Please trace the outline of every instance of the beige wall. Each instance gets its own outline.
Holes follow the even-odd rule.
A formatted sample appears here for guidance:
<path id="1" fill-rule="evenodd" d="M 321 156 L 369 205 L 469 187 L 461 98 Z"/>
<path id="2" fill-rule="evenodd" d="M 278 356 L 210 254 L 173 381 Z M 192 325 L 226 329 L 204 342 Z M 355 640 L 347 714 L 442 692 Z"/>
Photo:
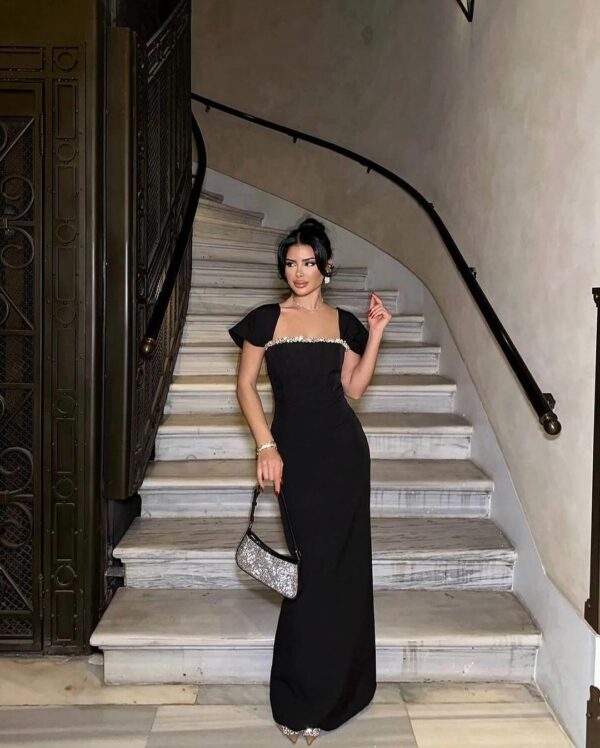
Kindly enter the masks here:
<path id="1" fill-rule="evenodd" d="M 590 287 L 600 284 L 600 255 L 597 245 L 600 198 L 600 11 L 596 0 L 477 0 L 474 24 L 468 24 L 453 0 L 196 0 L 193 6 L 192 90 L 236 107 L 342 144 L 378 161 L 408 180 L 435 204 L 543 391 L 553 393 L 564 432 L 554 440 L 544 435 L 526 398 L 426 217 L 399 189 L 340 157 L 212 111 L 197 109 L 207 144 L 209 166 L 328 217 L 390 253 L 422 279 L 440 305 L 497 434 L 547 574 L 581 614 L 588 595 L 595 342 L 595 310 Z"/>

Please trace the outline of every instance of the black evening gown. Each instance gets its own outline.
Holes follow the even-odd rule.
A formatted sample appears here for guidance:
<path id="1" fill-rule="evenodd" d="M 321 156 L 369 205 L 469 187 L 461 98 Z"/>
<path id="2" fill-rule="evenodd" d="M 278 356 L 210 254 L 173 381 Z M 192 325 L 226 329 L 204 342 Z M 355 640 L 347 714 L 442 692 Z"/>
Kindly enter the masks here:
<path id="1" fill-rule="evenodd" d="M 367 342 L 368 330 L 352 312 L 338 307 L 340 338 L 311 338 L 300 340 L 295 336 L 271 339 L 281 311 L 278 303 L 267 303 L 253 309 L 228 331 L 236 344 L 242 348 L 244 339 L 265 348 L 266 365 L 274 396 L 273 420 L 270 428 L 283 461 L 282 487 L 296 540 L 302 555 L 300 570 L 302 588 L 296 599 L 282 598 L 274 643 L 270 682 L 270 701 L 274 720 L 296 731 L 315 726 L 327 731 L 337 728 L 369 704 L 376 690 L 376 658 L 370 514 L 370 448 L 360 420 L 346 399 L 341 382 L 341 370 L 347 347 L 362 355 Z M 294 546 L 281 510 L 285 537 L 289 548 Z"/>

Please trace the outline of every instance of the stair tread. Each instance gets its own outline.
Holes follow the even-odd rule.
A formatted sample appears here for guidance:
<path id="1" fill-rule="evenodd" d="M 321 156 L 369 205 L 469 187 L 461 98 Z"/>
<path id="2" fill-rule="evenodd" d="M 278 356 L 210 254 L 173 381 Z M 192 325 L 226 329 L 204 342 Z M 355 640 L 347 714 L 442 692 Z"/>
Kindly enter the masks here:
<path id="1" fill-rule="evenodd" d="M 257 211 L 245 208 L 240 208 L 220 201 L 216 201 L 207 197 L 203 197 L 201 194 L 198 204 L 200 208 L 207 207 L 218 212 L 220 209 L 225 214 L 230 213 L 242 215 L 246 215 L 252 218 L 260 219 L 261 222 L 264 218 L 264 213 L 261 211 Z M 199 211 L 196 215 L 201 218 L 201 212 Z M 205 220 L 202 215 L 202 220 Z"/>
<path id="2" fill-rule="evenodd" d="M 423 558 L 431 559 L 458 556 L 462 560 L 469 558 L 514 561 L 514 548 L 492 520 L 483 518 L 448 518 L 426 517 L 371 517 L 372 556 L 374 560 L 382 559 Z M 231 556 L 247 527 L 249 517 L 215 517 L 188 518 L 136 518 L 114 551 L 116 557 L 125 560 L 142 556 L 146 559 L 152 557 L 184 559 Z M 285 542 L 281 519 L 277 517 L 262 517 L 260 513 L 261 501 L 275 502 L 274 495 L 260 498 L 253 527 L 262 539 L 277 550 L 289 552 Z"/>
<path id="3" fill-rule="evenodd" d="M 435 412 L 426 412 L 370 413 L 361 413 L 359 418 L 364 430 L 386 431 L 396 433 L 408 432 L 445 433 L 453 433 L 472 434 L 473 425 L 464 417 L 455 413 Z M 223 429 L 230 432 L 248 428 L 246 419 L 240 411 L 232 413 L 182 413 L 164 414 L 158 432 L 179 431 L 199 432 L 203 430 Z"/>
<path id="4" fill-rule="evenodd" d="M 222 203 L 225 197 L 221 194 L 217 193 L 207 190 L 201 190 L 200 197 L 202 199 L 214 203 L 212 202 Z M 194 169 L 198 166 L 194 163 Z"/>
<path id="5" fill-rule="evenodd" d="M 494 491 L 494 481 L 473 461 L 466 459 L 371 459 L 371 485 L 373 489 L 388 487 L 408 489 L 430 488 L 483 491 Z M 256 485 L 256 459 L 216 459 L 212 460 L 161 460 L 150 462 L 141 489 L 181 486 L 200 487 L 232 487 Z"/>
<path id="6" fill-rule="evenodd" d="M 201 237 L 203 228 L 209 224 L 215 227 L 222 227 L 225 229 L 247 229 L 267 239 L 271 242 L 278 241 L 286 235 L 286 230 L 267 226 L 241 223 L 223 218 L 219 219 L 207 216 L 201 216 L 197 214 L 194 218 L 194 234 L 198 233 Z"/>
<path id="7" fill-rule="evenodd" d="M 228 228 L 232 227 L 244 229 L 262 229 L 262 218 L 255 216 L 239 213 L 234 209 L 233 211 L 224 209 L 224 206 L 217 206 L 223 210 L 207 210 L 205 206 L 200 206 L 194 218 L 195 223 L 202 225 L 210 224 L 214 232 L 214 227 L 223 226 Z"/>
<path id="8" fill-rule="evenodd" d="M 272 646 L 282 599 L 280 595 L 265 587 L 257 589 L 180 589 L 119 587 L 90 640 L 91 645 L 108 648 L 221 646 L 229 648 L 233 646 Z M 509 591 L 463 590 L 376 590 L 374 596 L 377 646 L 443 647 L 488 646 L 518 646 L 537 647 L 542 642 L 539 629 L 517 597 Z"/>
<path id="9" fill-rule="evenodd" d="M 456 391 L 456 382 L 442 375 L 434 374 L 416 373 L 418 374 L 374 374 L 369 384 L 369 392 L 381 388 L 399 390 L 421 390 L 425 388 L 429 390 Z M 214 390 L 236 389 L 237 376 L 233 374 L 182 374 L 173 376 L 170 391 L 216 389 Z M 256 382 L 258 389 L 272 389 L 268 375 L 259 375 Z"/>

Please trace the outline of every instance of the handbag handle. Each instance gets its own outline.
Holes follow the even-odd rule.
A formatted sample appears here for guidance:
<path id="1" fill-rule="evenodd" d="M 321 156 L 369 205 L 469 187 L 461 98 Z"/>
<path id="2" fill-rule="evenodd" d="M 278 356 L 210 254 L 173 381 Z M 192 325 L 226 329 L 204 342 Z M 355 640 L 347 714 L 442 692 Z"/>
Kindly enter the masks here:
<path id="1" fill-rule="evenodd" d="M 298 550 L 296 539 L 294 534 L 282 489 L 280 488 L 279 497 L 282 501 L 286 518 L 292 539 L 295 553 L 297 559 L 300 559 L 301 555 L 299 548 Z M 253 526 L 255 511 L 260 490 L 260 485 L 257 484 L 254 490 L 250 518 L 249 529 Z"/>

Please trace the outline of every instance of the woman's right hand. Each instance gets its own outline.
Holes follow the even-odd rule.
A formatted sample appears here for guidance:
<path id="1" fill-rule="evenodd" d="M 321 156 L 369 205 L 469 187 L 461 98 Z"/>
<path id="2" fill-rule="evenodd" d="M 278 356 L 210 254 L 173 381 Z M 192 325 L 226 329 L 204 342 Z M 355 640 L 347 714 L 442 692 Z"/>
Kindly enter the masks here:
<path id="1" fill-rule="evenodd" d="M 275 493 L 278 497 L 282 481 L 283 461 L 276 447 L 269 447 L 260 451 L 257 458 L 257 480 L 262 490 L 264 490 L 264 480 L 273 480 Z"/>

